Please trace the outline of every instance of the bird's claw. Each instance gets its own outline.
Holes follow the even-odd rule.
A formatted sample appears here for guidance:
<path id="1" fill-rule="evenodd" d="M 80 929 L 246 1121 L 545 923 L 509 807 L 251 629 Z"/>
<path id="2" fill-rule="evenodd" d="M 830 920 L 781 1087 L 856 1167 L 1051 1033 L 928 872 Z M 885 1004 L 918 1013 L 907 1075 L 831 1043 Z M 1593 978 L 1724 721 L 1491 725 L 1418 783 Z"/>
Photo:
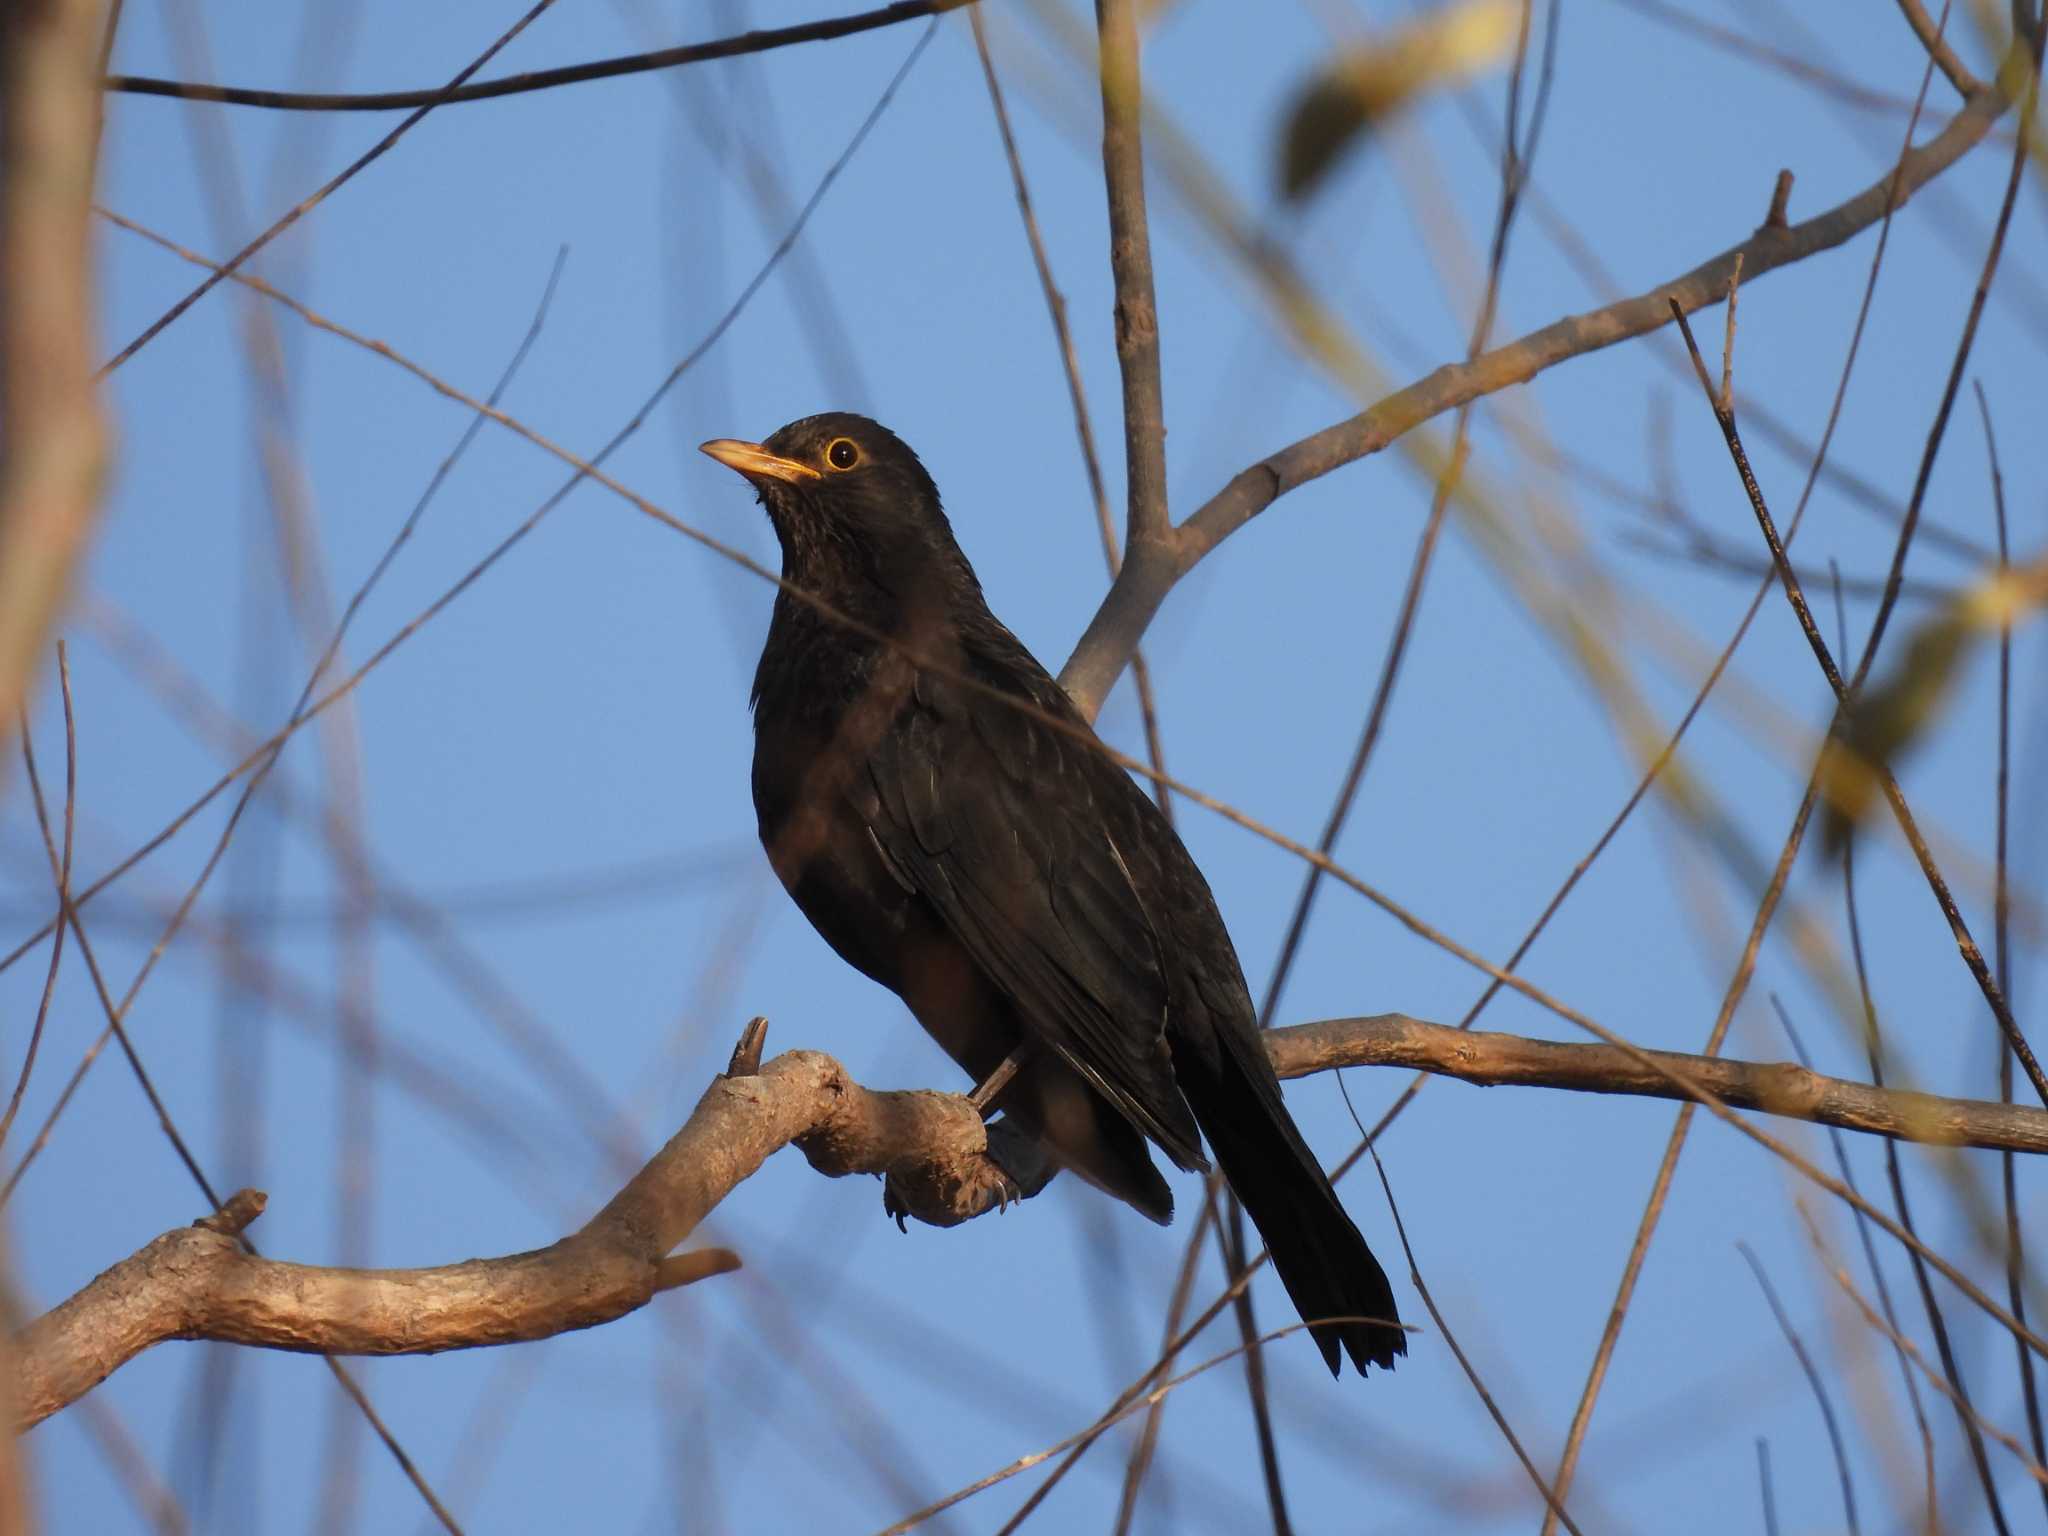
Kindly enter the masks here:
<path id="1" fill-rule="evenodd" d="M 913 1217 L 933 1226 L 953 1226 L 993 1210 L 1000 1213 L 1027 1198 L 1027 1191 L 993 1158 L 984 1158 L 968 1180 L 949 1183 L 902 1179 L 894 1172 L 884 1173 L 883 1205 L 886 1216 L 895 1221 L 900 1231 L 907 1232 L 907 1219 Z"/>
<path id="2" fill-rule="evenodd" d="M 911 1210 L 903 1199 L 892 1175 L 884 1173 L 883 1178 L 883 1203 L 885 1215 L 894 1220 L 900 1232 L 907 1234 L 907 1218 Z"/>

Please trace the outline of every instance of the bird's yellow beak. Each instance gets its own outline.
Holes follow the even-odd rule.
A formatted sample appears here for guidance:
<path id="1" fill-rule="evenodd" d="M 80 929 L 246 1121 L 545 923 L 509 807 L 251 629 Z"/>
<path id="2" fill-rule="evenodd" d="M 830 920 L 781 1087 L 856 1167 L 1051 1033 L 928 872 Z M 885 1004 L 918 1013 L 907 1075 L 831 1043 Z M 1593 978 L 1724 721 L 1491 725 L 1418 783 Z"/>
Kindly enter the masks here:
<path id="1" fill-rule="evenodd" d="M 792 483 L 821 478 L 819 471 L 803 463 L 771 453 L 760 444 L 731 439 L 714 439 L 700 445 L 700 451 L 751 480 L 758 480 L 764 477 Z"/>

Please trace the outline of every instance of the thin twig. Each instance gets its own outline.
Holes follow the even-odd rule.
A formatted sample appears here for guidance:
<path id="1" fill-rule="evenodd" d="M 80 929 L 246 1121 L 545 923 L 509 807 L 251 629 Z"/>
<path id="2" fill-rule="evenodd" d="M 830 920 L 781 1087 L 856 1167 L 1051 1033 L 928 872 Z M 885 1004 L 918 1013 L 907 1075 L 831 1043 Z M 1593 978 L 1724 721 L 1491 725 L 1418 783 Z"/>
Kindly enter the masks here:
<path id="1" fill-rule="evenodd" d="M 1273 1427 L 1264 1358 L 1257 1342 L 1259 1335 L 1250 1286 L 1234 1287 L 1232 1310 L 1244 1348 L 1243 1359 L 1245 1383 L 1263 1485 L 1274 1536 L 1293 1536 L 1279 1458 L 1279 1443 Z M 1226 1207 L 1220 1230 L 1218 1253 L 1226 1283 L 1247 1266 L 1249 1254 L 1242 1203 L 1219 1174 L 1212 1174 L 1208 1181 L 1207 1198 Z"/>
<path id="2" fill-rule="evenodd" d="M 1816 87 L 1848 105 L 1869 112 L 1908 112 L 1914 107 L 1910 99 L 1867 86 L 1817 65 L 1812 59 L 1785 48 L 1775 47 L 1738 31 L 1718 25 L 1667 0 L 1619 0 L 1626 7 L 1737 56 L 1747 58 L 1798 81 Z"/>
<path id="3" fill-rule="evenodd" d="M 904 1517 L 880 1531 L 876 1536 L 901 1536 L 974 1495 L 1044 1463 L 1060 1453 L 1080 1449 L 1157 1398 L 1238 1357 L 1245 1348 L 1241 1343 L 1134 1397 L 1083 1430 L 1043 1450 L 1023 1456 L 1000 1469 Z M 1307 1323 L 1296 1323 L 1266 1332 L 1257 1342 L 1263 1347 L 1305 1330 Z M 1022 1515 L 1022 1511 L 998 1531 L 997 1536 L 1013 1533 Z"/>
<path id="4" fill-rule="evenodd" d="M 1566 1437 L 1554 1483 L 1559 1499 L 1567 1498 L 1587 1430 L 1633 1296 L 1634 1291 L 1692 1123 L 1694 1106 L 1689 1103 L 1680 1109 L 1670 1133 Z M 1741 955 L 1711 1029 L 1703 1055 L 1716 1056 L 1753 975 L 1760 947 L 1777 909 L 1804 838 L 1819 783 L 1821 759 L 1817 758 L 1798 812 L 1758 906 Z M 1543 1536 L 1550 1536 L 1555 1521 L 1546 1516 Z"/>
<path id="5" fill-rule="evenodd" d="M 73 933 L 108 1022 L 86 1058 L 95 1060 L 110 1037 L 118 1042 L 163 1131 L 191 1178 L 217 1209 L 220 1202 L 162 1098 L 124 1026 L 125 1005 L 117 1006 L 105 981 L 75 902 L 63 901 L 61 914 Z M 0 1191 L 0 1207 L 10 1200 L 29 1162 L 47 1141 L 51 1127 L 77 1085 L 78 1076 L 74 1074 L 32 1145 Z M 31 764 L 29 776 L 38 822 L 41 829 L 53 884 L 62 878 L 61 859 L 38 775 Z M 67 744 L 73 737 L 67 725 Z"/>
<path id="6" fill-rule="evenodd" d="M 192 1527 L 172 1488 L 155 1473 L 135 1438 L 108 1403 L 90 1397 L 81 1404 L 84 1427 L 140 1514 L 162 1536 L 184 1536 Z"/>
<path id="7" fill-rule="evenodd" d="M 336 1382 L 348 1396 L 449 1536 L 463 1536 L 462 1528 L 435 1492 L 411 1457 L 399 1442 L 369 1399 L 363 1388 L 337 1359 L 330 1355 L 322 1359 Z"/>
<path id="8" fill-rule="evenodd" d="M 1549 1516 L 1561 1522 L 1575 1536 L 1584 1536 L 1561 1502 L 1561 1496 L 1547 1485 L 1491 1393 L 1484 1384 L 1437 1307 L 1419 1269 L 1386 1172 L 1376 1150 L 1370 1152 L 1396 1226 L 1397 1234 L 1409 1266 L 1409 1277 L 1437 1329 L 1516 1458 L 1544 1502 Z"/>
<path id="9" fill-rule="evenodd" d="M 1862 947 L 1860 918 L 1855 897 L 1853 844 L 1845 845 L 1843 862 L 1845 913 L 1869 1059 L 1876 1064 L 1881 1044 L 1879 1024 Z M 1921 1442 L 1926 1533 L 1936 1536 L 1940 1522 L 1939 1492 L 1933 1438 L 1914 1375 L 1903 1349 L 1893 1346 Z M 1898 1315 L 1865 1218 L 1856 1212 L 1856 1228 L 1886 1322 L 1898 1330 Z M 1845 655 L 1848 648 L 1847 615 L 1839 569 L 1831 558 L 1830 563 L 1838 647 Z M 1802 1062 L 1808 1064 L 1805 1050 L 1791 1019 L 1775 992 L 1770 997 L 1781 1024 Z M 1830 1139 L 1838 1167 L 1847 1183 L 1854 1184 L 1853 1170 L 1840 1134 L 1830 1129 Z M 1887 1148 L 1886 1166 L 1889 1186 L 1901 1190 L 1895 1155 Z M 2011 1057 L 2001 1052 L 2001 1060 L 2009 1064 Z M 1908 1220 L 1901 1204 L 1901 1221 Z"/>
<path id="10" fill-rule="evenodd" d="M 1750 1268 L 1779 1327 L 1806 1377 L 1823 1417 L 1834 1460 L 1842 1496 L 1847 1527 L 1853 1536 L 1860 1531 L 1852 1478 L 1837 1416 L 1818 1370 L 1804 1342 L 1792 1324 L 1761 1262 L 1747 1242 L 1738 1241 L 1736 1247 Z"/>
<path id="11" fill-rule="evenodd" d="M 1670 542 L 1639 530 L 1625 530 L 1620 537 L 1632 547 L 1659 559 L 1688 563 L 1700 568 L 1766 582 L 1766 590 L 1777 581 L 1775 569 L 1767 557 L 1755 557 L 1689 523 L 1684 523 L 1682 543 Z M 1963 598 L 1967 589 L 1958 585 L 1907 578 L 1901 589 L 1902 599 L 1939 604 L 1954 604 Z M 1882 577 L 1848 576 L 1841 582 L 1846 593 L 1862 598 L 1876 598 L 1886 587 Z M 1802 575 L 1802 581 L 1813 586 L 1816 578 L 1811 573 Z"/>
<path id="12" fill-rule="evenodd" d="M 1159 1361 L 1172 1361 L 1230 1305 L 1268 1258 L 1264 1250 L 1237 1272 L 1236 1278 L 1191 1322 L 1169 1337 L 1154 1363 L 1118 1395 L 1089 1428 L 1072 1439 L 1061 1462 L 1017 1509 L 997 1536 L 1012 1536 L 1104 1433 L 1122 1419 L 1133 1404 L 1146 1400 L 1154 1382 L 1163 1378 Z M 1199 1255 L 1198 1245 L 1190 1244 L 1183 1258 L 1189 1263 Z M 1213 1202 L 1205 1202 L 1205 1219 L 1212 1221 Z"/>
<path id="13" fill-rule="evenodd" d="M 62 850 L 54 859 L 58 915 L 50 962 L 23 1063 L 5 1112 L 0 1118 L 0 1145 L 15 1120 L 31 1076 L 45 1029 L 60 965 L 71 908 L 70 881 L 74 843 L 76 792 L 76 741 L 68 660 L 63 640 L 56 646 L 66 732 L 66 774 Z M 39 810 L 44 803 L 25 710 L 20 722 L 22 754 L 33 798 Z M 47 833 L 47 816 L 40 819 Z"/>
<path id="14" fill-rule="evenodd" d="M 1951 1401 L 1957 1405 L 1958 1415 L 1993 1521 L 2003 1536 L 2008 1530 L 1981 1436 L 1976 1432 L 1968 1394 L 1943 1310 L 1918 1253 L 1911 1253 L 1908 1258 L 1938 1352 Z M 1882 1037 L 1868 975 L 1854 876 L 1854 839 L 1843 847 L 1844 900 L 1853 962 L 1865 1017 L 1865 1045 L 1874 1087 L 1885 1087 Z M 1887 1142 L 1884 1151 L 1887 1182 L 1901 1226 L 1917 1234 L 1897 1147 Z"/>
<path id="15" fill-rule="evenodd" d="M 1205 1199 L 1196 1230 L 1185 1248 L 1167 1310 L 1160 1359 L 1167 1362 L 1161 1373 L 1170 1372 L 1178 1352 L 1166 1353 L 1180 1335 L 1201 1253 L 1201 1239 L 1215 1229 L 1216 1201 Z M 1135 1517 L 1140 1490 L 1156 1454 L 1164 1405 L 1164 1399 L 1152 1405 L 1128 1459 L 1113 1536 L 1127 1536 Z"/>
<path id="16" fill-rule="evenodd" d="M 1958 93 L 1966 97 L 1974 94 L 1983 88 L 1982 83 L 1962 62 L 1946 39 L 1947 5 L 1939 22 L 1930 18 L 1920 0 L 1897 0 L 1900 11 L 1927 53 L 1931 64 L 1938 67 Z"/>
<path id="17" fill-rule="evenodd" d="M 2000 625 L 1995 786 L 1994 967 L 2002 988 L 2011 996 L 2010 899 L 2008 855 L 2012 624 L 2009 610 Z M 2007 1153 L 2000 1160 L 2007 1233 L 2006 1263 L 2009 1301 L 2016 1316 L 2024 1320 L 2024 1246 L 2019 1216 L 2015 1159 Z M 2004 484 L 1987 398 L 1981 380 L 1973 382 L 1984 428 L 1993 497 L 2000 579 L 2010 576 L 2010 558 Z M 2044 1443 L 2043 1412 L 2034 1362 L 2026 1350 L 2019 1350 L 2019 1366 L 2030 1437 L 2036 1460 L 2048 1465 L 2048 1443 Z M 2011 1055 L 1999 1054 L 1999 1086 L 2001 1101 L 2010 1102 L 2014 1091 Z M 2044 1507 L 2048 1507 L 2048 1488 L 2043 1488 Z"/>
<path id="18" fill-rule="evenodd" d="M 1893 1346 L 1902 1381 L 1921 1441 L 1927 1529 L 1931 1536 L 1938 1527 L 1939 1509 L 1933 1439 L 1915 1376 L 1903 1351 Z M 1898 1325 L 1896 1308 L 1867 1223 L 1861 1212 L 1854 1212 L 1855 1226 L 1884 1318 L 1895 1330 Z M 1845 1142 L 1838 1128 L 1829 1127 L 1829 1135 L 1836 1166 L 1845 1184 L 1858 1188 Z M 1802 1064 L 1810 1067 L 1810 1059 L 1789 1014 L 1775 992 L 1769 999 L 1785 1032 Z"/>
<path id="19" fill-rule="evenodd" d="M 446 85 L 434 93 L 374 145 L 269 226 L 168 309 L 97 370 L 95 378 L 103 378 L 124 363 L 221 282 L 238 271 L 256 253 L 392 147 L 418 123 L 553 5 L 556 0 L 537 0 L 534 5 Z"/>
<path id="20" fill-rule="evenodd" d="M 1726 302 L 1723 358 L 1719 393 L 1717 397 L 1720 409 L 1733 416 L 1733 389 L 1732 362 L 1735 338 L 1737 309 L 1742 269 L 1742 256 L 1738 254 L 1731 274 Z"/>
<path id="21" fill-rule="evenodd" d="M 1897 600 L 1897 592 L 1931 476 L 1999 263 L 2028 157 L 2028 147 L 2038 106 L 2044 29 L 2037 31 L 2031 50 L 2031 70 L 2020 115 L 2020 130 L 2014 149 L 2005 193 L 1944 388 L 1923 450 L 1895 548 L 1886 595 L 1881 601 L 1849 688 L 1851 697 L 1860 694 Z M 1917 6 L 1917 0 L 1901 0 L 1902 5 Z"/>
<path id="22" fill-rule="evenodd" d="M 1855 1287 L 1853 1279 L 1828 1251 L 1818 1227 L 1803 1201 L 1794 1201 L 1824 1268 L 1873 1329 L 1886 1334 L 1922 1371 L 1933 1386 L 1946 1395 L 1952 1392 L 1947 1382 L 1926 1361 L 1910 1340 L 1887 1324 Z M 2028 1476 L 2043 1486 L 2048 1486 L 2048 1467 L 2034 1461 L 2021 1443 L 1963 1403 L 1957 1402 L 1958 1411 L 1969 1414 L 1973 1423 L 1982 1433 L 2008 1449 L 2020 1463 Z"/>

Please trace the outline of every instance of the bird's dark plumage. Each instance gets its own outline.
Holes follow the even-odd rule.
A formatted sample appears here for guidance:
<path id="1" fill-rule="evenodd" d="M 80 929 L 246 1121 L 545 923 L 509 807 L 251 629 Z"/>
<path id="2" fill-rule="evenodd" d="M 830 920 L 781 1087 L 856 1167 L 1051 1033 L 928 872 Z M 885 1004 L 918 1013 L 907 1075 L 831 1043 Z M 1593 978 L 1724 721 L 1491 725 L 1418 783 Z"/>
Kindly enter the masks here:
<path id="1" fill-rule="evenodd" d="M 753 688 L 756 740 L 752 783 L 762 839 L 777 873 L 809 921 L 845 960 L 900 995 L 923 1026 L 979 1084 L 1024 1045 L 1020 1067 L 991 1103 L 1043 1140 L 1059 1163 L 1163 1224 L 1172 1217 L 1172 1195 L 1145 1148 L 1149 1138 L 1181 1169 L 1204 1169 L 1203 1134 L 1270 1250 L 1276 1270 L 1335 1373 L 1341 1345 L 1360 1371 L 1406 1352 L 1390 1284 L 1287 1114 L 1233 947 L 1207 884 L 1158 808 L 1094 743 L 1086 722 L 1057 684 L 991 612 L 951 533 L 934 483 L 906 444 L 866 417 L 837 413 L 799 419 L 759 445 L 719 439 L 704 448 L 757 486 L 783 548 L 785 581 L 829 605 L 830 615 L 786 590 L 779 594 Z"/>

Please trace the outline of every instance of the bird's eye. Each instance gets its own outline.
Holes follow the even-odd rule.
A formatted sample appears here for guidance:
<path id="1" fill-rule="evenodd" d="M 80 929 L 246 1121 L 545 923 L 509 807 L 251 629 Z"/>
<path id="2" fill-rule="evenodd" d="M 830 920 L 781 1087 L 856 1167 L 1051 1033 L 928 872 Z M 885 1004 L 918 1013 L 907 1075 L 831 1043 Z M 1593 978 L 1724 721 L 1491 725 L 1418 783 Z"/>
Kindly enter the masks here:
<path id="1" fill-rule="evenodd" d="M 859 463 L 861 455 L 858 446 L 849 438 L 842 437 L 832 441 L 826 451 L 826 460 L 832 468 L 842 471 L 850 470 Z"/>

